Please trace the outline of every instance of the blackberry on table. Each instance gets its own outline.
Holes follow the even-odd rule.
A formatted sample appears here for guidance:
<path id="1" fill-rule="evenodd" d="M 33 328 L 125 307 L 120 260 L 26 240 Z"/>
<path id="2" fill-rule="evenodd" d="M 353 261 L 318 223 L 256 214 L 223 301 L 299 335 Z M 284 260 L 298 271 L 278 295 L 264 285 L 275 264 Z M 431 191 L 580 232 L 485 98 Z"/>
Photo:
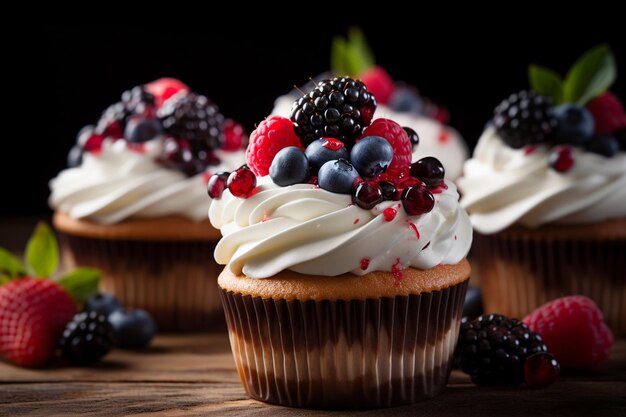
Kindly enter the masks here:
<path id="1" fill-rule="evenodd" d="M 499 314 L 481 315 L 475 321 L 464 318 L 462 322 L 456 353 L 461 370 L 470 375 L 473 382 L 479 385 L 517 385 L 524 382 L 524 365 L 527 358 L 533 354 L 548 351 L 540 336 L 530 331 L 526 325 L 518 320 L 508 318 Z"/>
<path id="2" fill-rule="evenodd" d="M 63 356 L 75 365 L 88 365 L 96 362 L 106 355 L 114 347 L 114 331 L 106 316 L 95 311 L 77 313 L 72 320 L 66 327 L 61 338 L 60 345 Z"/>
<path id="3" fill-rule="evenodd" d="M 550 97 L 539 94 L 533 91 L 522 91 L 517 94 L 513 94 L 499 104 L 494 111 L 494 125 L 499 135 L 510 147 L 518 149 L 528 145 L 543 143 L 551 140 L 557 122 L 552 112 L 552 101 Z"/>
<path id="4" fill-rule="evenodd" d="M 376 107 L 376 99 L 366 88 L 363 82 L 346 77 L 331 78 L 320 82 L 315 89 L 303 96 L 294 103 L 290 117 L 294 124 L 294 129 L 305 147 L 315 140 L 324 137 L 329 137 L 339 139 L 349 148 L 353 145 L 355 140 L 361 135 L 362 130 L 370 124 Z"/>

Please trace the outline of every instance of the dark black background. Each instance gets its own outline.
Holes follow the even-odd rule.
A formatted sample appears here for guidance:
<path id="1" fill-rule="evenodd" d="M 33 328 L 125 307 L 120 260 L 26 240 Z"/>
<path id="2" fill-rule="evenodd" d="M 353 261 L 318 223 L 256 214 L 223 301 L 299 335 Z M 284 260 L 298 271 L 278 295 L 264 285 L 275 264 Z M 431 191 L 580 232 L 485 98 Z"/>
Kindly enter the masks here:
<path id="1" fill-rule="evenodd" d="M 369 20 L 346 19 L 345 23 L 334 19 L 321 26 L 297 21 L 270 23 L 259 19 L 256 23 L 240 22 L 221 29 L 208 23 L 174 27 L 163 24 L 149 26 L 97 24 L 74 26 L 48 26 L 36 30 L 36 43 L 29 46 L 25 58 L 13 60 L 15 71 L 29 74 L 26 82 L 17 76 L 14 84 L 27 83 L 26 103 L 14 107 L 27 119 L 15 133 L 4 138 L 1 169 L 3 188 L 0 215 L 47 214 L 48 180 L 64 167 L 67 152 L 75 140 L 75 134 L 85 124 L 95 123 L 101 111 L 119 98 L 123 90 L 162 76 L 177 77 L 218 104 L 226 116 L 241 121 L 250 130 L 271 110 L 274 98 L 328 68 L 331 39 L 336 34 L 345 34 L 347 27 L 357 22 L 363 29 L 380 63 L 395 78 L 416 85 L 422 93 L 447 106 L 452 114 L 451 124 L 459 130 L 471 145 L 475 142 L 494 106 L 508 94 L 528 87 L 525 68 L 534 61 L 563 73 L 581 53 L 600 42 L 609 42 L 615 51 L 622 74 L 626 71 L 626 44 L 621 21 L 607 21 L 608 10 L 601 16 L 526 16 L 477 19 L 468 17 L 460 22 L 448 20 L 445 14 L 418 17 Z M 626 75 L 612 87 L 622 98 L 626 98 Z"/>

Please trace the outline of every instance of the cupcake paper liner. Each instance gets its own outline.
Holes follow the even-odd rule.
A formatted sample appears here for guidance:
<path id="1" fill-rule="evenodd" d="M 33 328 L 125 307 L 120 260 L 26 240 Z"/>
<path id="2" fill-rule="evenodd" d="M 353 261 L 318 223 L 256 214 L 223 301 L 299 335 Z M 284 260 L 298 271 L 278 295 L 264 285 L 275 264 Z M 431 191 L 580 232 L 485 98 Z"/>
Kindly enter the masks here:
<path id="1" fill-rule="evenodd" d="M 443 390 L 450 374 L 467 284 L 467 280 L 449 288 L 419 295 L 363 300 L 309 301 L 265 299 L 221 290 L 231 344 L 239 375 L 246 391 L 252 398 L 271 403 L 297 407 L 316 408 L 379 408 L 411 403 L 435 396 Z"/>
<path id="2" fill-rule="evenodd" d="M 101 291 L 114 293 L 124 306 L 144 309 L 150 312 L 154 318 L 160 331 L 169 332 L 196 331 L 209 329 L 224 323 L 216 280 L 222 268 L 216 264 L 212 257 L 216 242 L 206 241 L 151 241 L 86 238 L 60 233 L 65 265 L 69 267 L 86 266 L 100 269 L 103 274 Z"/>
<path id="3" fill-rule="evenodd" d="M 568 295 L 584 295 L 594 300 L 602 311 L 607 322 L 616 336 L 626 337 L 626 239 L 614 238 L 601 238 L 573 239 L 561 236 L 550 237 L 546 234 L 532 233 L 509 233 L 505 232 L 492 235 L 483 235 L 476 233 L 472 250 L 473 262 L 479 273 L 486 313 L 498 313 L 521 319 L 538 307 L 551 300 Z"/>

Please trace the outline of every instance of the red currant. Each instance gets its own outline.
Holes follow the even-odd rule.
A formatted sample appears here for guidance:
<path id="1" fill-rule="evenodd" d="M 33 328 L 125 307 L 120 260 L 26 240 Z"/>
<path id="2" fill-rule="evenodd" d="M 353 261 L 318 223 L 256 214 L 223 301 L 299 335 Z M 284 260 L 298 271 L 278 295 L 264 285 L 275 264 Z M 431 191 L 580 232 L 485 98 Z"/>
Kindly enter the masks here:
<path id="1" fill-rule="evenodd" d="M 227 181 L 227 187 L 234 196 L 242 198 L 247 198 L 252 191 L 256 186 L 256 177 L 252 171 L 246 166 L 242 166 L 230 174 Z"/>
<path id="2" fill-rule="evenodd" d="M 556 172 L 564 173 L 568 171 L 573 167 L 574 163 L 574 158 L 573 153 L 571 148 L 567 146 L 559 146 L 554 149 L 549 158 L 549 164 Z"/>
<path id="3" fill-rule="evenodd" d="M 362 208 L 367 210 L 371 209 L 384 200 L 381 188 L 377 182 L 373 181 L 362 181 L 356 185 L 352 192 L 352 202 Z"/>
<path id="4" fill-rule="evenodd" d="M 231 173 L 223 171 L 215 174 L 210 177 L 208 181 L 207 186 L 208 195 L 213 199 L 220 199 L 225 188 L 227 184 L 228 178 Z"/>
<path id="5" fill-rule="evenodd" d="M 524 365 L 524 374 L 525 380 L 528 386 L 534 388 L 543 388 L 547 387 L 557 380 L 560 374 L 560 365 L 552 354 L 545 352 L 539 352 L 528 357 Z"/>
<path id="6" fill-rule="evenodd" d="M 224 122 L 224 142 L 221 149 L 229 151 L 235 151 L 243 148 L 246 140 L 246 135 L 243 126 L 237 123 L 231 119 L 229 119 Z"/>
<path id="7" fill-rule="evenodd" d="M 436 187 L 444 181 L 445 172 L 443 165 L 437 158 L 431 157 L 425 157 L 412 164 L 410 170 L 410 175 L 418 178 L 424 182 L 429 187 Z"/>
<path id="8" fill-rule="evenodd" d="M 413 186 L 410 186 L 405 189 L 402 194 L 402 203 L 406 212 L 410 215 L 421 215 L 430 212 L 434 207 L 435 200 L 433 195 L 427 188 L 417 185 Z"/>

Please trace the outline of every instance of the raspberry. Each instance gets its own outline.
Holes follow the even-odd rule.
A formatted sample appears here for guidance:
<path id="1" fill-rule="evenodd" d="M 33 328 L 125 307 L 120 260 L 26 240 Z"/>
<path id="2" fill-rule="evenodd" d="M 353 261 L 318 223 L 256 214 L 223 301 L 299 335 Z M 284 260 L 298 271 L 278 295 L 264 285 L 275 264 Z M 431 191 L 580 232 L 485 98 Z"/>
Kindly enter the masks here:
<path id="1" fill-rule="evenodd" d="M 384 174 L 381 177 L 381 179 L 398 179 L 408 175 L 410 169 L 412 154 L 412 145 L 408 135 L 404 129 L 398 124 L 391 120 L 382 118 L 374 120 L 370 126 L 365 129 L 362 137 L 373 136 L 379 136 L 384 138 L 392 145 L 394 156 L 391 163 Z"/>
<path id="2" fill-rule="evenodd" d="M 592 300 L 584 296 L 577 295 L 559 298 L 542 306 L 522 320 L 530 329 L 541 336 L 551 352 L 558 360 L 563 368 L 589 368 L 599 365 L 607 360 L 614 341 L 613 334 L 604 321 L 602 313 Z"/>
<path id="3" fill-rule="evenodd" d="M 592 114 L 595 122 L 595 135 L 610 135 L 621 129 L 626 128 L 626 114 L 622 104 L 616 96 L 610 92 L 606 92 L 589 102 L 586 106 L 587 110 Z"/>
<path id="4" fill-rule="evenodd" d="M 144 89 L 154 96 L 156 106 L 160 108 L 164 101 L 181 91 L 190 92 L 189 87 L 180 81 L 174 78 L 161 78 L 145 85 Z"/>
<path id="5" fill-rule="evenodd" d="M 302 150 L 304 149 L 299 139 L 294 130 L 293 122 L 286 118 L 278 116 L 270 116 L 262 122 L 259 125 L 251 134 L 249 145 L 246 151 L 246 158 L 248 165 L 257 176 L 265 176 L 269 174 L 269 169 L 275 155 L 282 149 L 289 146 L 295 146 Z"/>
<path id="6" fill-rule="evenodd" d="M 235 151 L 239 150 L 243 148 L 246 140 L 246 134 L 244 129 L 242 125 L 236 122 L 231 119 L 227 119 L 224 124 L 224 142 L 222 145 L 222 149 L 228 151 Z"/>
<path id="7" fill-rule="evenodd" d="M 370 68 L 360 75 L 359 77 L 366 87 L 375 97 L 378 103 L 385 104 L 389 103 L 392 96 L 395 90 L 395 85 L 393 80 L 391 77 L 382 67 L 376 66 Z"/>

